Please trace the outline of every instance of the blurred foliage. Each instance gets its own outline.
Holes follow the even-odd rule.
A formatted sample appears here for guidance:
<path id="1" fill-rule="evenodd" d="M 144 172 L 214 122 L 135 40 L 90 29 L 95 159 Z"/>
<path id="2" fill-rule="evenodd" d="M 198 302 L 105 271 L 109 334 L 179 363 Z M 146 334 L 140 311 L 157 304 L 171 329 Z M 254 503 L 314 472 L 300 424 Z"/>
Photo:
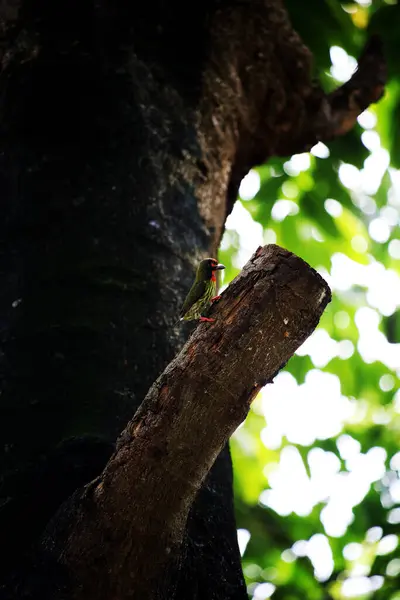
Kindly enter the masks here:
<path id="1" fill-rule="evenodd" d="M 283 374 L 257 398 L 246 421 L 235 434 L 231 444 L 234 463 L 237 522 L 244 550 L 243 565 L 250 599 L 261 600 L 272 596 L 275 600 L 365 598 L 400 600 L 400 553 L 397 536 L 400 532 L 400 397 L 400 212 L 400 53 L 400 7 L 395 0 L 362 0 L 342 3 L 335 0 L 285 0 L 294 26 L 315 56 L 315 73 L 327 91 L 339 86 L 350 75 L 348 71 L 371 32 L 382 36 L 389 68 L 389 80 L 384 98 L 365 112 L 352 132 L 326 147 L 320 146 L 309 154 L 272 160 L 252 173 L 253 194 L 249 180 L 241 185 L 241 197 L 228 221 L 219 258 L 227 265 L 225 285 L 235 276 L 259 243 L 276 242 L 302 257 L 327 278 L 334 295 L 313 337 L 315 346 L 306 344 L 289 362 Z M 289 397 L 294 403 L 274 417 L 274 413 Z M 307 402 L 313 389 L 321 404 Z M 338 414 L 332 409 L 328 398 L 333 398 Z M 307 441 L 305 432 L 310 429 L 312 438 Z"/>

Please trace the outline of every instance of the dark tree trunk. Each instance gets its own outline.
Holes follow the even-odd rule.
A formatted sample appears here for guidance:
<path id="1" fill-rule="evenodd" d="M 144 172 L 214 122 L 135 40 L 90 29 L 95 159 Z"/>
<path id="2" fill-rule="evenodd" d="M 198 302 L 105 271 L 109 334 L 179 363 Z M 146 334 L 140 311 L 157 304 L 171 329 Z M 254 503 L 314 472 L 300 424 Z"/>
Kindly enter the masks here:
<path id="1" fill-rule="evenodd" d="M 4 559 L 0 562 L 1 588 L 8 597 L 53 597 L 46 587 L 55 572 L 41 578 L 30 571 L 28 556 L 54 512 L 74 491 L 100 473 L 113 450 L 115 441 L 152 383 L 183 343 L 185 334 L 173 324 L 199 258 L 215 254 L 241 178 L 251 166 L 276 153 L 289 153 L 334 132 L 326 124 L 328 101 L 309 83 L 309 54 L 290 27 L 280 0 L 227 1 L 207 0 L 194 6 L 177 2 L 82 1 L 4 0 L 0 5 L 1 38 L 0 121 L 0 186 L 2 209 L 0 224 L 1 437 L 0 532 Z M 162 591 L 165 598 L 234 600 L 246 598 L 237 545 L 232 502 L 232 475 L 228 448 L 215 463 L 190 512 L 179 576 Z M 310 130 L 310 113 L 315 117 L 316 131 Z"/>

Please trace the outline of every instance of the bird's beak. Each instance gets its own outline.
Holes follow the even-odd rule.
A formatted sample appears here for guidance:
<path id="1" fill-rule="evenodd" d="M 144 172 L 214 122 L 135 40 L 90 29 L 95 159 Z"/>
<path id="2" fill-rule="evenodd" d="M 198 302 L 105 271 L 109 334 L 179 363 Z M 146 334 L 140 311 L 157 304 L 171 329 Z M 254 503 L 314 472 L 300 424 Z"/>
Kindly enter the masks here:
<path id="1" fill-rule="evenodd" d="M 215 268 L 215 270 L 221 270 L 225 269 L 225 266 L 222 264 L 218 264 Z"/>

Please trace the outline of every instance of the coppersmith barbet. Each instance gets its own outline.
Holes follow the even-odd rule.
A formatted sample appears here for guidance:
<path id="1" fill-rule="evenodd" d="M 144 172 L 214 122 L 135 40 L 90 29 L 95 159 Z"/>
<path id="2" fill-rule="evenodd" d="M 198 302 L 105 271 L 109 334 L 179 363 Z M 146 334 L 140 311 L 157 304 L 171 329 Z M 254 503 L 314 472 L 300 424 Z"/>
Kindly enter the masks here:
<path id="1" fill-rule="evenodd" d="M 196 274 L 195 280 L 185 300 L 179 313 L 181 321 L 197 320 L 211 322 L 215 320 L 202 316 L 202 313 L 209 307 L 211 303 L 220 297 L 215 295 L 216 291 L 216 279 L 215 272 L 226 267 L 222 264 L 218 263 L 217 259 L 207 258 L 200 262 Z"/>

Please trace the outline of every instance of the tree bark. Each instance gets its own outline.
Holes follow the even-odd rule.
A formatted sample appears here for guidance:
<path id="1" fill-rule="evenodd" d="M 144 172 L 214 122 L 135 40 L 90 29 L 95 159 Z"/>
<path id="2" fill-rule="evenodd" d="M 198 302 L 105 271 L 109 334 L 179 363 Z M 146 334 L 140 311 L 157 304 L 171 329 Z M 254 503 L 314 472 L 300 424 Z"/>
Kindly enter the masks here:
<path id="1" fill-rule="evenodd" d="M 153 382 L 183 344 L 184 333 L 173 328 L 177 310 L 191 282 L 197 261 L 206 255 L 215 254 L 241 178 L 251 166 L 276 153 L 284 154 L 331 131 L 337 108 L 310 82 L 310 54 L 292 29 L 280 0 L 227 1 L 209 0 L 186 9 L 177 2 L 134 3 L 123 0 L 98 2 L 5 0 L 0 5 L 0 186 L 3 209 L 0 225 L 0 312 L 1 366 L 0 427 L 0 532 L 5 557 L 0 566 L 0 581 L 10 597 L 21 598 L 21 585 L 26 595 L 35 576 L 23 560 L 56 510 L 74 491 L 100 473 L 114 449 L 114 443 Z M 186 536 L 187 551 L 173 593 L 166 583 L 164 597 L 245 599 L 232 507 L 230 459 L 226 448 L 211 470 L 190 512 Z M 376 99 L 381 92 L 382 69 L 370 69 L 363 103 Z M 346 115 L 348 94 L 344 93 L 339 108 Z M 310 121 L 317 116 L 318 131 L 310 134 Z M 46 598 L 48 578 L 44 577 L 42 598 Z M 352 115 L 362 108 L 352 101 Z M 380 66 L 379 52 L 374 51 L 375 63 Z M 216 526 L 222 535 L 211 533 Z"/>
<path id="2" fill-rule="evenodd" d="M 200 325 L 180 352 L 151 388 L 137 413 L 119 438 L 116 451 L 101 475 L 61 509 L 48 530 L 45 545 L 54 559 L 67 573 L 76 598 L 120 599 L 132 596 L 145 600 L 156 598 L 174 559 L 179 554 L 190 508 L 203 481 L 230 436 L 245 418 L 253 398 L 266 383 L 271 383 L 274 376 L 315 328 L 324 309 L 331 297 L 329 288 L 323 279 L 302 260 L 277 246 L 271 245 L 257 251 L 241 273 L 222 296 L 212 314 L 217 321 Z M 67 513 L 68 531 L 63 529 Z"/>

